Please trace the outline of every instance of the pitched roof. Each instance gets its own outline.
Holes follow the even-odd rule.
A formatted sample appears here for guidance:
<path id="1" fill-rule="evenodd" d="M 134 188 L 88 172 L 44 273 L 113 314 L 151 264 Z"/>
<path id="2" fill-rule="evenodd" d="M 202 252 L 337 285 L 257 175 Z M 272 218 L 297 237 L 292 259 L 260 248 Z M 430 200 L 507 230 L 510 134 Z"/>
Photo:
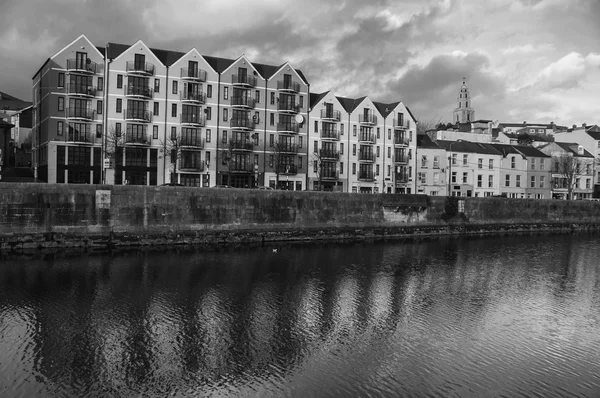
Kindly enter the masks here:
<path id="1" fill-rule="evenodd" d="M 491 145 L 497 150 L 505 157 L 509 154 L 521 154 L 518 152 L 516 148 L 511 145 L 493 143 L 489 145 Z"/>
<path id="2" fill-rule="evenodd" d="M 355 99 L 349 98 L 336 96 L 336 97 L 340 102 L 347 112 L 350 113 L 367 97 L 365 96 Z"/>
<path id="3" fill-rule="evenodd" d="M 518 139 L 521 134 L 526 134 L 534 140 L 532 141 L 545 142 L 553 142 L 553 138 L 543 133 L 529 133 L 526 131 L 522 131 L 526 129 L 520 129 L 515 132 L 508 132 L 504 133 L 506 136 L 512 139 Z"/>
<path id="4" fill-rule="evenodd" d="M 416 138 L 417 138 L 417 146 L 418 148 L 429 149 L 437 149 L 444 150 L 444 148 L 443 148 L 430 138 L 428 135 L 424 134 L 418 134 Z"/>
<path id="5" fill-rule="evenodd" d="M 595 140 L 600 140 L 600 132 L 587 130 L 586 133 Z"/>
<path id="6" fill-rule="evenodd" d="M 313 108 L 320 102 L 322 98 L 324 98 L 329 91 L 324 92 L 319 94 L 317 93 L 310 93 L 309 103 L 309 107 L 312 109 Z"/>
<path id="7" fill-rule="evenodd" d="M 538 149 L 534 147 L 528 146 L 524 146 L 518 145 L 520 146 L 513 146 L 514 148 L 527 157 L 541 157 L 548 158 L 552 156 L 550 156 L 544 153 Z"/>
<path id="8" fill-rule="evenodd" d="M 0 111 L 5 110 L 17 111 L 28 107 L 33 104 L 30 102 L 24 101 L 3 92 L 0 92 Z"/>
<path id="9" fill-rule="evenodd" d="M 448 151 L 472 153 L 486 154 L 495 155 L 502 155 L 502 153 L 498 150 L 491 144 L 470 142 L 468 141 L 453 141 L 437 140 L 438 145 L 444 148 Z"/>
<path id="10" fill-rule="evenodd" d="M 585 157 L 595 157 L 583 148 L 583 155 L 578 154 L 578 150 L 579 144 L 577 143 L 571 143 L 555 142 L 556 146 L 557 145 L 567 152 L 569 152 L 574 155 L 572 156 Z"/>
<path id="11" fill-rule="evenodd" d="M 416 119 L 411 111 L 408 106 L 406 106 L 404 107 L 408 110 L 407 111 L 415 122 L 418 120 Z"/>

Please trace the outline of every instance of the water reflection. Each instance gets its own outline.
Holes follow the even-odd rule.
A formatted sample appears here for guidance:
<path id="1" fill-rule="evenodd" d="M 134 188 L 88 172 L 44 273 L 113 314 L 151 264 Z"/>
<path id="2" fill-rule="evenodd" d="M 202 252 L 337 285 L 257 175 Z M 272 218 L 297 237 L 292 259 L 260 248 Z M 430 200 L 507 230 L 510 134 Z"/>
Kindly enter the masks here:
<path id="1" fill-rule="evenodd" d="M 34 395 L 113 396 L 164 395 L 325 396 L 363 395 L 378 396 L 474 396 L 491 395 L 596 396 L 600 394 L 600 281 L 597 263 L 600 247 L 597 236 L 494 238 L 403 243 L 285 247 L 276 252 L 261 249 L 207 253 L 189 252 L 138 252 L 114 255 L 53 256 L 41 259 L 4 260 L 0 266 L 0 395 L 29 397 Z"/>

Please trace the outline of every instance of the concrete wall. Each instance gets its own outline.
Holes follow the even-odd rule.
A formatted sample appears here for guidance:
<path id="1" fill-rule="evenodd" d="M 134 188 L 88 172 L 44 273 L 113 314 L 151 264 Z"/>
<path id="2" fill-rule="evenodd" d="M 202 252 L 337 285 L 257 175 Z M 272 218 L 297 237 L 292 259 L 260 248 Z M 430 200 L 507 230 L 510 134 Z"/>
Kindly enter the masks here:
<path id="1" fill-rule="evenodd" d="M 496 231 L 570 229 L 575 225 L 600 226 L 600 206 L 599 202 L 488 198 L 466 198 L 458 206 L 458 214 L 445 214 L 446 198 L 417 195 L 375 195 L 342 193 L 271 191 L 235 189 L 204 189 L 180 187 L 73 185 L 3 183 L 0 187 L 0 249 L 87 246 L 200 243 L 355 238 L 384 236 L 429 235 L 452 233 L 484 233 Z"/>

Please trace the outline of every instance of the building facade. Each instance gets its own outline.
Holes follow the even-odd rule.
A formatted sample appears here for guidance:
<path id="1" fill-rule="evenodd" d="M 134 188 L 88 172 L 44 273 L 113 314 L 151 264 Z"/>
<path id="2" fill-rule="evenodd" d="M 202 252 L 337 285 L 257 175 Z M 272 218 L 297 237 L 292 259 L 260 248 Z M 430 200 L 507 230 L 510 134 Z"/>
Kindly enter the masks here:
<path id="1" fill-rule="evenodd" d="M 475 120 L 475 112 L 472 106 L 472 100 L 470 96 L 469 90 L 466 84 L 466 79 L 463 78 L 463 82 L 457 97 L 457 107 L 454 109 L 452 119 L 454 123 L 467 123 L 471 122 Z"/>
<path id="2" fill-rule="evenodd" d="M 551 156 L 551 181 L 552 197 L 556 199 L 570 199 L 579 200 L 592 198 L 594 188 L 593 181 L 595 173 L 595 157 L 583 148 L 583 146 L 577 143 L 554 142 L 539 148 L 544 153 Z"/>
<path id="3" fill-rule="evenodd" d="M 445 149 L 432 140 L 426 135 L 419 135 L 417 138 L 417 148 L 416 165 L 417 169 L 416 188 L 416 193 L 434 196 L 447 196 L 447 189 L 446 169 L 447 167 L 447 154 Z"/>

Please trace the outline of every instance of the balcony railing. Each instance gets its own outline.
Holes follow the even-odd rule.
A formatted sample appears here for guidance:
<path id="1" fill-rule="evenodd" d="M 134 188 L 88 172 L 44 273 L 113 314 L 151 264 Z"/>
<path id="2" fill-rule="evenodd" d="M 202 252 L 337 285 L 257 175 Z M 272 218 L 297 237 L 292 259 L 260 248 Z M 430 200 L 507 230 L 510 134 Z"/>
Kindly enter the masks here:
<path id="1" fill-rule="evenodd" d="M 125 118 L 128 120 L 137 120 L 147 122 L 151 122 L 152 120 L 152 116 L 153 116 L 152 112 L 142 109 L 138 109 L 132 108 L 134 109 L 126 109 L 125 112 Z"/>
<path id="2" fill-rule="evenodd" d="M 375 141 L 375 135 L 372 133 L 360 133 L 359 136 L 359 141 L 363 142 L 367 142 L 374 143 Z"/>
<path id="3" fill-rule="evenodd" d="M 101 64 L 98 64 L 88 59 L 86 60 L 71 59 L 67 59 L 67 70 L 72 71 L 76 71 L 89 73 L 93 74 L 101 72 Z"/>
<path id="4" fill-rule="evenodd" d="M 281 144 L 278 148 L 279 151 L 283 153 L 298 153 L 299 149 L 298 145 L 296 144 Z"/>
<path id="5" fill-rule="evenodd" d="M 408 156 L 404 154 L 396 154 L 395 159 L 394 157 L 394 162 L 398 164 L 407 164 L 408 162 Z"/>
<path id="6" fill-rule="evenodd" d="M 80 84 L 67 84 L 66 90 L 67 89 L 67 94 L 73 94 L 77 95 L 90 96 L 92 97 L 96 95 L 96 91 L 97 91 L 95 86 L 84 85 Z"/>
<path id="7" fill-rule="evenodd" d="M 358 179 L 362 181 L 373 181 L 374 179 L 374 175 L 373 171 L 359 171 Z"/>
<path id="8" fill-rule="evenodd" d="M 395 178 L 396 182 L 403 183 L 407 183 L 409 180 L 409 174 L 406 172 L 401 172 L 399 173 L 395 173 Z"/>
<path id="9" fill-rule="evenodd" d="M 393 119 L 393 125 L 395 129 L 406 129 L 410 128 L 410 120 L 398 119 Z"/>
<path id="10" fill-rule="evenodd" d="M 190 79 L 197 80 L 202 82 L 206 82 L 207 73 L 206 71 L 201 69 L 195 68 L 182 67 L 180 77 L 184 79 Z"/>
<path id="11" fill-rule="evenodd" d="M 361 114 L 363 115 L 359 115 L 359 123 L 368 124 L 377 124 L 377 116 L 373 115 L 367 115 Z"/>
<path id="12" fill-rule="evenodd" d="M 322 160 L 323 159 L 333 159 L 338 160 L 339 158 L 339 151 L 335 150 L 325 149 L 320 149 L 319 154 Z"/>
<path id="13" fill-rule="evenodd" d="M 323 119 L 337 121 L 339 122 L 341 119 L 341 112 L 337 110 L 329 111 L 326 109 L 321 109 L 320 112 L 320 118 Z"/>
<path id="14" fill-rule="evenodd" d="M 234 106 L 240 106 L 249 108 L 253 109 L 255 106 L 255 99 L 251 97 L 235 96 L 234 95 L 231 99 L 231 105 Z"/>
<path id="15" fill-rule="evenodd" d="M 135 96 L 147 98 L 149 99 L 153 97 L 153 89 L 149 87 L 145 86 L 146 87 L 142 86 L 128 85 L 126 91 L 126 95 L 131 96 Z"/>
<path id="16" fill-rule="evenodd" d="M 200 161 L 199 157 L 193 158 L 195 157 L 188 157 L 185 152 L 182 152 L 179 167 L 180 171 L 203 172 L 205 169 L 205 162 Z"/>
<path id="17" fill-rule="evenodd" d="M 235 74 L 233 75 L 232 76 L 232 84 L 246 85 L 248 86 L 255 87 L 257 82 L 257 81 L 256 77 L 249 75 L 241 75 Z"/>
<path id="18" fill-rule="evenodd" d="M 125 138 L 125 143 L 128 144 L 133 144 L 150 145 L 150 141 L 148 133 L 145 131 L 142 133 L 126 133 Z"/>
<path id="19" fill-rule="evenodd" d="M 204 139 L 200 138 L 199 135 L 193 135 L 187 136 L 183 135 L 180 140 L 180 145 L 183 147 L 190 147 L 198 149 L 203 149 L 205 143 Z"/>
<path id="20" fill-rule="evenodd" d="M 138 73 L 148 75 L 154 75 L 155 71 L 155 67 L 152 63 L 144 62 L 126 61 L 126 72 L 131 73 Z"/>
<path id="21" fill-rule="evenodd" d="M 91 143 L 93 142 L 91 134 L 86 132 L 74 131 L 69 131 L 67 135 L 67 140 L 72 142 L 87 143 Z"/>
<path id="22" fill-rule="evenodd" d="M 95 111 L 91 109 L 87 108 L 78 108 L 70 107 L 68 108 L 67 109 L 67 118 L 72 118 L 89 120 L 93 120 L 95 116 Z"/>
<path id="23" fill-rule="evenodd" d="M 230 119 L 230 128 L 253 130 L 255 126 L 255 124 L 252 118 L 232 118 L 234 119 Z"/>
<path id="24" fill-rule="evenodd" d="M 394 139 L 394 145 L 398 145 L 407 146 L 409 145 L 409 140 L 407 136 L 403 134 L 395 134 Z"/>
<path id="25" fill-rule="evenodd" d="M 278 81 L 277 84 L 277 89 L 280 90 L 290 91 L 295 92 L 299 92 L 300 90 L 300 85 L 298 82 L 292 81 L 287 82 L 285 81 Z"/>
<path id="26" fill-rule="evenodd" d="M 339 179 L 339 172 L 336 170 L 325 170 L 321 171 L 321 178 L 325 180 L 335 180 Z"/>
<path id="27" fill-rule="evenodd" d="M 374 154 L 373 152 L 361 151 L 359 153 L 358 160 L 361 161 L 370 161 L 370 162 L 374 161 Z"/>
<path id="28" fill-rule="evenodd" d="M 228 168 L 230 172 L 245 173 L 255 172 L 254 171 L 254 165 L 249 162 L 235 163 L 237 162 L 230 162 Z"/>
<path id="29" fill-rule="evenodd" d="M 252 151 L 254 146 L 253 142 L 249 140 L 231 140 L 231 148 L 235 150 L 239 150 Z"/>
<path id="30" fill-rule="evenodd" d="M 321 138 L 324 139 L 331 139 L 338 140 L 340 136 L 340 134 L 338 130 L 333 129 L 329 130 L 330 129 L 324 129 L 326 130 L 321 130 Z"/>
<path id="31" fill-rule="evenodd" d="M 196 102 L 202 104 L 206 103 L 206 94 L 203 92 L 197 92 L 181 91 L 180 94 L 180 99 L 183 101 L 187 101 Z"/>
<path id="32" fill-rule="evenodd" d="M 205 118 L 199 113 L 184 113 L 180 115 L 180 122 L 183 124 L 191 124 L 199 126 L 204 126 L 205 124 Z"/>
<path id="33" fill-rule="evenodd" d="M 296 113 L 298 112 L 300 108 L 298 104 L 292 102 L 284 101 L 279 101 L 277 104 L 277 109 L 280 111 L 284 111 Z"/>
<path id="34" fill-rule="evenodd" d="M 287 123 L 277 123 L 277 131 L 280 132 L 291 132 L 298 133 L 299 131 L 299 127 L 298 123 L 294 122 L 291 122 Z"/>
<path id="35" fill-rule="evenodd" d="M 285 165 L 285 164 L 280 167 L 280 174 L 289 175 L 293 175 L 297 174 L 298 170 L 297 169 L 297 165 L 293 164 L 289 164 Z"/>

